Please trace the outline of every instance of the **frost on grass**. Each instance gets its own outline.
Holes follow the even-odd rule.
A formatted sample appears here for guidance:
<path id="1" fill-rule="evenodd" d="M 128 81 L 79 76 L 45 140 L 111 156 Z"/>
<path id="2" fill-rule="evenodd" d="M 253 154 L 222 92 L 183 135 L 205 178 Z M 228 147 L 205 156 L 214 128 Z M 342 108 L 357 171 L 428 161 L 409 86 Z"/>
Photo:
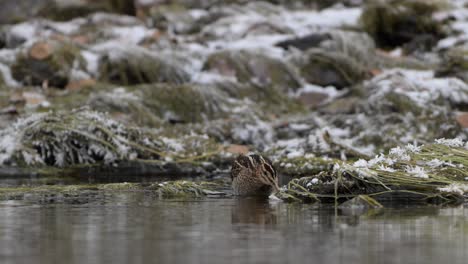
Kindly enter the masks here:
<path id="1" fill-rule="evenodd" d="M 445 187 L 440 187 L 438 190 L 442 192 L 455 193 L 462 195 L 466 194 L 468 191 L 468 186 L 467 184 L 459 183 L 451 183 L 451 184 Z"/>
<path id="2" fill-rule="evenodd" d="M 466 144 L 460 138 L 448 139 L 442 138 L 440 139 L 436 139 L 436 143 L 444 145 L 450 147 L 462 147 Z"/>
<path id="3" fill-rule="evenodd" d="M 378 200 L 382 195 L 401 192 L 416 197 L 422 201 L 447 202 L 459 202 L 468 191 L 466 180 L 468 173 L 466 169 L 468 157 L 468 151 L 465 147 L 465 142 L 456 140 L 456 145 L 445 145 L 446 140 L 438 140 L 434 143 L 419 146 L 409 145 L 391 149 L 388 154 L 381 154 L 369 160 L 361 159 L 354 162 L 333 161 L 332 167 L 318 172 L 306 174 L 299 174 L 302 178 L 293 180 L 281 190 L 279 196 L 287 200 L 292 197 L 301 200 L 305 197 L 315 197 L 321 200 L 325 200 L 329 198 L 346 199 L 359 195 L 370 195 Z M 298 167 L 296 163 L 293 167 Z"/>
<path id="4" fill-rule="evenodd" d="M 92 164 L 97 163 L 112 164 L 119 161 L 140 160 L 168 160 L 172 161 L 185 160 L 191 160 L 195 157 L 217 149 L 217 145 L 202 136 L 192 135 L 176 139 L 165 138 L 150 132 L 135 128 L 127 127 L 104 114 L 82 109 L 67 113 L 53 113 L 35 114 L 27 118 L 20 120 L 10 127 L 0 131 L 0 164 L 12 166 L 33 165 L 43 165 L 63 167 L 80 164 Z"/>

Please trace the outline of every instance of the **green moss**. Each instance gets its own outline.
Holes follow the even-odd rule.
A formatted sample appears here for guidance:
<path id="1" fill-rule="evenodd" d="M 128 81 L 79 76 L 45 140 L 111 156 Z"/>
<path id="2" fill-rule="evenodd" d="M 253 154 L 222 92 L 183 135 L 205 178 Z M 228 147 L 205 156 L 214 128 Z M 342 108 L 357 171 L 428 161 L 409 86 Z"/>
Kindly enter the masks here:
<path id="1" fill-rule="evenodd" d="M 142 104 L 154 114 L 162 118 L 167 118 L 176 122 L 199 122 L 208 119 L 223 117 L 226 113 L 223 106 L 229 105 L 221 93 L 214 88 L 209 86 L 204 87 L 191 84 L 176 85 L 170 84 L 156 84 L 152 85 L 145 85 L 132 87 L 128 90 L 141 94 Z"/>
<path id="2" fill-rule="evenodd" d="M 149 184 L 133 183 L 117 183 L 84 185 L 46 185 L 26 187 L 4 187 L 0 188 L 0 200 L 8 200 L 15 199 L 24 200 L 26 199 L 32 202 L 37 202 L 41 203 L 46 202 L 87 202 L 91 200 L 99 200 L 103 194 L 111 194 L 117 192 L 139 192 L 154 193 L 163 198 L 184 198 L 203 197 L 208 195 L 223 196 L 227 194 L 221 191 L 226 187 L 221 184 L 212 182 L 171 181 L 167 182 Z"/>
<path id="3" fill-rule="evenodd" d="M 124 54 L 118 58 L 114 58 L 112 59 L 107 56 L 103 56 L 100 61 L 99 73 L 101 81 L 124 85 L 131 85 L 147 83 L 152 83 L 165 82 L 177 84 L 188 82 L 191 77 L 182 69 L 181 65 L 175 65 L 161 58 L 147 54 L 137 54 Z"/>
<path id="4" fill-rule="evenodd" d="M 395 47 L 412 40 L 417 36 L 423 34 L 429 34 L 439 38 L 443 35 L 442 25 L 437 21 L 433 19 L 432 14 L 436 11 L 441 9 L 444 5 L 446 1 L 433 1 L 413 0 L 409 1 L 403 0 L 393 0 L 391 1 L 378 1 L 367 4 L 364 9 L 360 20 L 364 30 L 370 34 L 376 41 L 379 46 L 388 47 Z"/>
<path id="5" fill-rule="evenodd" d="M 416 104 L 412 99 L 405 95 L 393 92 L 390 92 L 385 95 L 387 102 L 382 102 L 382 106 L 379 111 L 386 112 L 408 113 L 412 113 L 417 116 L 421 115 L 424 109 Z M 385 109 L 388 104 L 389 108 L 390 109 Z"/>

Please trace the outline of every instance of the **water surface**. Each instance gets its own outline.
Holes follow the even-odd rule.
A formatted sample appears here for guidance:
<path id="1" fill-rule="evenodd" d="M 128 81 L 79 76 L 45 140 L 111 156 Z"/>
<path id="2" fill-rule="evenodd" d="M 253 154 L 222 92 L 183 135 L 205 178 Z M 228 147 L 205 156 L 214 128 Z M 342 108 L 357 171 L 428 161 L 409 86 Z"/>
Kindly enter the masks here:
<path id="1" fill-rule="evenodd" d="M 85 204 L 49 204 L 39 205 L 16 201 L 2 202 L 0 220 L 0 263 L 192 263 L 409 263 L 467 263 L 468 213 L 464 206 L 453 208 L 423 207 L 389 208 L 358 215 L 340 211 L 328 206 L 289 204 L 251 199 L 209 198 L 198 200 L 165 200 L 143 193 L 119 193 Z"/>

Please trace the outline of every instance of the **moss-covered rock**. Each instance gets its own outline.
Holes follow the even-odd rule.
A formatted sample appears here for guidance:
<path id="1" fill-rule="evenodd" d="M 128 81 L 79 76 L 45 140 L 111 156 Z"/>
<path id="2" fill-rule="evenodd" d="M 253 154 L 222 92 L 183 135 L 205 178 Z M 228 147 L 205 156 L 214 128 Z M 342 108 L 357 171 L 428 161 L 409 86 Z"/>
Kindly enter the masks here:
<path id="1" fill-rule="evenodd" d="M 460 79 L 468 83 L 468 51 L 464 49 L 460 48 L 453 48 L 446 52 L 443 56 L 443 60 L 436 71 L 435 74 L 436 77 L 455 77 Z"/>
<path id="2" fill-rule="evenodd" d="M 375 49 L 375 44 L 372 38 L 366 33 L 357 32 L 346 30 L 329 30 L 331 31 L 320 33 L 314 33 L 302 37 L 285 40 L 274 45 L 288 50 L 291 47 L 304 51 L 312 48 L 321 49 L 326 51 L 340 53 L 353 59 L 365 66 L 376 66 Z"/>
<path id="3" fill-rule="evenodd" d="M 443 29 L 441 24 L 433 18 L 432 14 L 444 6 L 445 1 L 402 0 L 394 0 L 390 1 L 371 1 L 365 6 L 360 20 L 364 30 L 370 34 L 376 41 L 379 46 L 386 47 L 394 47 L 411 41 L 421 35 L 431 35 L 438 39 L 443 36 Z"/>
<path id="4" fill-rule="evenodd" d="M 85 17 L 93 13 L 100 12 L 110 12 L 113 10 L 103 1 L 99 2 L 95 1 L 93 2 L 86 2 L 88 3 L 62 5 L 57 3 L 52 4 L 41 10 L 38 15 L 45 18 L 57 21 L 68 21 L 74 19 L 74 18 Z"/>
<path id="5" fill-rule="evenodd" d="M 356 60 L 340 52 L 330 52 L 319 49 L 309 49 L 306 53 L 295 59 L 295 63 L 297 64 L 304 79 L 310 83 L 322 86 L 333 86 L 339 89 L 351 86 L 358 83 L 368 76 L 367 69 Z"/>
<path id="6" fill-rule="evenodd" d="M 125 51 L 119 50 L 115 51 L 111 50 L 101 57 L 99 64 L 99 75 L 101 81 L 124 85 L 130 85 L 146 83 L 151 83 L 164 82 L 178 84 L 190 81 L 190 76 L 184 69 L 181 62 L 179 62 L 173 58 L 169 59 L 143 50 L 135 46 L 135 50 L 131 51 Z M 116 51 L 118 55 L 114 55 Z"/>
<path id="7" fill-rule="evenodd" d="M 100 12 L 106 12 L 122 14 L 133 16 L 136 15 L 136 9 L 133 0 L 115 0 L 93 1 L 80 0 L 78 1 L 53 1 L 49 4 L 40 9 L 37 15 L 39 16 L 58 21 L 67 21 L 75 18 L 84 17 L 90 14 Z"/>
<path id="8" fill-rule="evenodd" d="M 70 75 L 73 68 L 83 68 L 87 65 L 85 61 L 81 56 L 80 49 L 71 43 L 65 42 L 49 41 L 38 41 L 27 50 L 18 54 L 15 62 L 11 68 L 13 77 L 25 85 L 42 85 L 46 82 L 48 86 L 63 88 L 68 84 Z"/>
<path id="9" fill-rule="evenodd" d="M 210 55 L 202 69 L 215 72 L 225 76 L 234 77 L 240 82 L 250 82 L 260 86 L 275 86 L 280 88 L 284 92 L 296 89 L 300 87 L 300 82 L 293 68 L 283 61 L 260 54 L 249 51 L 222 51 Z"/>

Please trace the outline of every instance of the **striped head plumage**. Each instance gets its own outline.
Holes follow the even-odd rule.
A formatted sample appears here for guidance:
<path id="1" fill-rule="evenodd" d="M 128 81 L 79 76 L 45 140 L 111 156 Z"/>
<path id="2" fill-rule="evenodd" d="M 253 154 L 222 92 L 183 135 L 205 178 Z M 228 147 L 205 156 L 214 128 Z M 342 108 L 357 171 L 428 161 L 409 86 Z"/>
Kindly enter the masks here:
<path id="1" fill-rule="evenodd" d="M 257 154 L 252 154 L 248 155 L 239 155 L 233 162 L 231 171 L 232 187 L 235 195 L 248 195 L 269 196 L 274 191 L 279 191 L 277 173 L 270 160 L 269 159 Z"/>

